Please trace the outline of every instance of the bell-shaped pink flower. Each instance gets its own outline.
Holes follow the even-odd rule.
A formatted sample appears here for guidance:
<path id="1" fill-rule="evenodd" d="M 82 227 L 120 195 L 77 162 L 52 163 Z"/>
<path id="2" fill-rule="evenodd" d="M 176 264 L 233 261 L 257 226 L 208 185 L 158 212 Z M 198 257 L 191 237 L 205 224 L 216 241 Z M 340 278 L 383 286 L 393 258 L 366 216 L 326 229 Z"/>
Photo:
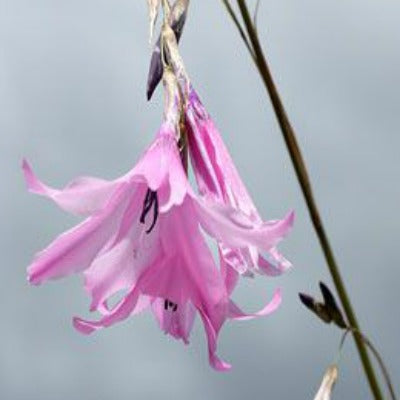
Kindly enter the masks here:
<path id="1" fill-rule="evenodd" d="M 206 198 L 221 202 L 239 211 L 246 216 L 248 222 L 254 229 L 265 224 L 262 220 L 237 171 L 230 155 L 218 131 L 194 89 L 191 87 L 186 110 L 186 119 L 190 154 L 194 172 L 200 193 Z M 220 253 L 225 262 L 240 274 L 250 275 L 254 272 L 259 272 L 271 276 L 279 275 L 291 267 L 291 263 L 280 254 L 275 246 L 267 250 L 253 245 L 243 246 L 230 246 L 225 243 L 220 243 Z M 264 255 L 259 251 L 264 249 Z M 272 224 L 277 223 L 272 220 Z"/>
<path id="2" fill-rule="evenodd" d="M 218 358 L 216 354 L 218 333 L 226 319 L 246 319 L 268 314 L 280 304 L 280 291 L 276 292 L 271 302 L 256 314 L 245 314 L 229 298 L 236 283 L 223 252 L 220 269 L 216 265 L 203 236 L 204 232 L 221 243 L 221 248 L 244 249 L 252 248 L 268 252 L 286 235 L 293 222 L 292 212 L 284 220 L 265 223 L 253 220 L 252 216 L 215 196 L 197 196 L 190 187 L 178 148 L 176 125 L 166 118 L 155 140 L 136 165 L 129 173 L 113 181 L 109 181 L 88 177 L 78 178 L 61 190 L 54 189 L 37 180 L 27 161 L 22 164 L 29 191 L 48 197 L 65 210 L 86 217 L 83 222 L 60 236 L 36 256 L 28 269 L 28 280 L 34 284 L 84 271 L 86 289 L 92 297 L 91 311 L 98 311 L 103 315 L 97 322 L 74 318 L 74 326 L 81 332 L 87 334 L 121 321 L 150 307 L 163 331 L 187 343 L 196 313 L 200 314 L 206 331 L 210 364 L 217 370 L 229 369 L 229 365 Z M 125 295 L 115 306 L 110 305 L 111 297 L 121 292 Z"/>

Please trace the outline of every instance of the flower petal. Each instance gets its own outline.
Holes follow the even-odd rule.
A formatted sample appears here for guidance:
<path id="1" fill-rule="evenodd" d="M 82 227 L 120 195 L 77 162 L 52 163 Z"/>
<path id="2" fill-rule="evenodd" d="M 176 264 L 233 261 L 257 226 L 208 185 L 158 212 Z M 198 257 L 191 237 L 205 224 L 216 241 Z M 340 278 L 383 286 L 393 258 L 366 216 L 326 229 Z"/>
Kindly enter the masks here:
<path id="1" fill-rule="evenodd" d="M 56 279 L 86 269 L 106 243 L 115 232 L 119 224 L 121 217 L 129 199 L 130 192 L 127 185 L 123 185 L 116 192 L 102 211 L 88 218 L 83 222 L 77 226 L 61 235 L 55 240 L 45 249 L 37 254 L 33 262 L 28 268 L 28 278 L 31 284 L 39 284 L 49 279 Z"/>
<path id="2" fill-rule="evenodd" d="M 75 328 L 80 332 L 84 334 L 90 334 L 97 330 L 108 327 L 129 317 L 134 311 L 138 303 L 140 292 L 139 287 L 137 284 L 130 292 L 110 313 L 106 315 L 98 321 L 91 321 L 76 317 L 73 318 L 73 324 Z"/>
<path id="3" fill-rule="evenodd" d="M 291 262 L 289 261 L 274 247 L 268 253 L 268 259 L 259 254 L 258 261 L 258 265 L 260 272 L 268 276 L 278 276 L 284 273 L 289 270 L 292 266 Z"/>
<path id="4" fill-rule="evenodd" d="M 201 225 L 206 231 L 210 235 L 225 245 L 236 248 L 254 246 L 261 250 L 268 251 L 279 243 L 288 233 L 293 226 L 294 218 L 294 212 L 290 213 L 282 220 L 256 224 L 241 212 L 227 205 L 210 201 L 203 198 L 198 198 L 194 203 Z"/>
<path id="5" fill-rule="evenodd" d="M 151 296 L 170 300 L 178 305 L 178 311 L 181 304 L 191 303 L 201 314 L 207 334 L 210 362 L 217 370 L 226 370 L 229 366 L 223 362 L 215 355 L 217 334 L 227 316 L 228 299 L 227 292 L 223 279 L 216 266 L 211 253 L 199 229 L 197 221 L 195 217 L 191 198 L 187 197 L 181 206 L 171 208 L 169 212 L 160 216 L 159 222 L 162 247 L 165 254 L 162 258 L 163 263 L 156 265 L 148 274 L 142 285 L 143 293 Z M 176 333 L 172 330 L 172 334 Z"/>
<path id="6" fill-rule="evenodd" d="M 169 211 L 173 206 L 178 206 L 182 204 L 184 200 L 187 193 L 191 192 L 188 180 L 183 169 L 181 160 L 178 153 L 177 149 L 173 149 L 175 154 L 171 157 L 170 162 L 168 178 L 168 183 L 167 196 L 161 197 L 160 204 L 160 212 L 165 213 Z"/>
<path id="7" fill-rule="evenodd" d="M 72 181 L 68 184 L 63 189 L 59 190 L 46 185 L 37 178 L 27 160 L 23 160 L 22 166 L 25 179 L 28 189 L 33 193 L 48 197 L 54 201 L 59 207 L 72 214 L 88 216 L 101 209 L 108 201 L 116 189 L 120 182 L 116 181 L 108 181 L 93 177 L 80 177 Z"/>
<path id="8" fill-rule="evenodd" d="M 175 129 L 170 123 L 164 123 L 156 139 L 133 170 L 129 174 L 132 180 L 139 182 L 145 182 L 152 191 L 157 191 L 159 196 L 159 210 L 163 213 L 167 212 L 172 206 L 181 204 L 185 198 L 186 194 L 190 190 L 188 181 L 184 171 L 178 149 L 177 141 L 175 135 Z"/>
<path id="9" fill-rule="evenodd" d="M 265 316 L 274 312 L 278 308 L 282 301 L 281 290 L 277 289 L 274 294 L 272 300 L 268 303 L 259 311 L 255 313 L 251 313 L 249 314 L 244 312 L 232 301 L 230 301 L 229 308 L 229 318 L 235 320 L 239 320 L 243 321 Z"/>
<path id="10" fill-rule="evenodd" d="M 189 106 L 186 111 L 186 117 L 190 154 L 194 172 L 200 192 L 204 197 L 214 199 L 243 212 L 254 226 L 261 224 L 262 220 L 239 174 L 216 126 L 207 112 L 194 89 L 192 89 L 189 98 Z M 226 262 L 234 268 L 242 275 L 252 276 L 252 271 L 256 271 L 273 276 L 288 268 L 289 263 L 281 256 L 277 257 L 273 254 L 267 254 L 267 259 L 263 259 L 256 249 L 249 245 L 248 249 L 225 246 L 224 257 Z M 256 266 L 260 258 L 260 265 Z"/>
<path id="11" fill-rule="evenodd" d="M 235 267 L 234 267 L 230 261 L 233 257 L 232 256 L 233 251 L 228 250 L 228 253 L 223 246 L 220 245 L 219 248 L 221 274 L 224 280 L 226 288 L 228 295 L 231 295 L 237 283 L 239 278 L 239 274 Z"/>
<path id="12" fill-rule="evenodd" d="M 216 266 L 212 255 L 199 229 L 194 213 L 191 199 L 187 197 L 180 207 L 173 207 L 167 214 L 161 214 L 158 221 L 160 232 L 161 247 L 160 252 L 162 263 L 157 264 L 148 274 L 146 279 L 143 283 L 143 292 L 153 297 L 166 298 L 177 304 L 185 303 L 187 300 L 191 300 L 196 308 L 202 304 L 214 307 L 226 298 L 226 290 L 222 279 Z"/>
<path id="13" fill-rule="evenodd" d="M 177 146 L 175 136 L 174 127 L 164 122 L 156 138 L 140 159 L 136 165 L 128 174 L 130 178 L 136 181 L 146 182 L 149 188 L 154 191 L 157 191 L 165 180 L 168 174 L 172 148 Z"/>
<path id="14" fill-rule="evenodd" d="M 158 229 L 153 230 L 150 235 L 146 233 L 143 226 L 137 221 L 132 225 L 130 233 L 120 240 L 108 251 L 99 256 L 85 272 L 85 287 L 92 297 L 91 311 L 99 308 L 109 297 L 122 290 L 130 288 L 135 284 L 145 268 L 152 264 L 158 252 Z"/>
<path id="15" fill-rule="evenodd" d="M 241 275 L 246 276 L 250 274 L 249 270 L 249 266 L 254 266 L 250 263 L 251 261 L 247 255 L 248 252 L 242 249 L 237 248 L 233 248 L 226 246 L 223 244 L 219 244 L 219 248 L 221 249 L 220 256 L 220 261 L 224 263 Z"/>
<path id="16" fill-rule="evenodd" d="M 153 301 L 151 297 L 147 296 L 140 295 L 138 299 L 134 309 L 130 315 L 133 316 L 133 315 L 137 315 L 142 312 L 146 310 L 152 303 L 152 301 Z M 97 307 L 96 311 L 100 312 L 103 316 L 110 315 L 114 311 L 116 306 L 118 306 L 119 303 L 113 307 L 110 307 L 107 300 L 106 301 Z"/>
<path id="17" fill-rule="evenodd" d="M 130 240 L 127 238 L 121 241 L 109 251 L 99 256 L 85 272 L 85 289 L 92 295 L 91 311 L 95 310 L 114 294 L 124 289 L 130 288 L 133 284 L 135 280 L 135 271 L 133 267 L 133 247 Z"/>
<path id="18" fill-rule="evenodd" d="M 198 310 L 202 319 L 206 334 L 207 338 L 209 358 L 209 362 L 212 367 L 216 370 L 222 372 L 231 369 L 231 365 L 220 359 L 216 354 L 217 348 L 218 329 L 215 328 L 212 323 L 207 314 L 201 309 Z"/>
<path id="19" fill-rule="evenodd" d="M 196 314 L 196 310 L 192 303 L 189 301 L 184 304 L 178 304 L 176 310 L 174 311 L 170 309 L 165 310 L 165 299 L 161 299 L 159 298 L 154 301 L 152 305 L 153 312 L 159 324 L 161 330 L 177 339 L 182 339 L 185 344 L 189 344 L 189 338 L 194 322 Z"/>
<path id="20" fill-rule="evenodd" d="M 139 301 L 140 298 L 144 296 L 150 298 L 152 297 L 143 292 L 143 284 L 147 278 L 147 275 L 156 268 L 156 266 L 162 263 L 162 254 L 157 254 L 157 258 L 153 260 L 151 264 L 147 265 L 133 285 L 129 292 L 115 307 L 110 310 L 106 307 L 102 307 L 103 317 L 97 321 L 91 321 L 75 317 L 74 316 L 73 323 L 75 328 L 82 333 L 89 334 L 97 330 L 110 326 L 127 318 L 131 315 L 140 312 L 147 303 L 147 301 Z"/>
<path id="21" fill-rule="evenodd" d="M 190 105 L 187 111 L 187 119 L 189 126 L 189 140 L 190 144 L 189 148 L 196 178 L 202 194 L 212 194 L 232 206 L 238 208 L 255 221 L 261 222 L 261 219 L 252 200 L 245 187 L 218 130 L 200 100 L 196 92 L 193 89 L 190 94 Z"/>

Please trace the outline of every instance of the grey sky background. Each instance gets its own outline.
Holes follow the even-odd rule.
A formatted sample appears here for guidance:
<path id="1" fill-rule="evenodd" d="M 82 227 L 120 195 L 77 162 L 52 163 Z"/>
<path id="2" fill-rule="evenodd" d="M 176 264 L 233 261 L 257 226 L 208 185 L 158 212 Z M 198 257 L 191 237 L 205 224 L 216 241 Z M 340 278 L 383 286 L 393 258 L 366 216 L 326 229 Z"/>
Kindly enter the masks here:
<path id="1" fill-rule="evenodd" d="M 5 400 L 140 399 L 312 399 L 324 371 L 336 354 L 341 334 L 334 327 L 323 326 L 298 304 L 298 291 L 317 293 L 319 279 L 332 286 L 273 114 L 258 77 L 233 26 L 219 0 L 193 0 L 181 48 L 190 76 L 215 120 L 263 217 L 277 218 L 293 207 L 297 213 L 296 228 L 281 248 L 296 266 L 288 275 L 277 279 L 260 278 L 243 282 L 234 297 L 248 309 L 257 309 L 278 285 L 283 288 L 284 300 L 281 309 L 269 318 L 248 322 L 226 324 L 219 340 L 219 355 L 234 365 L 231 373 L 216 373 L 208 366 L 203 326 L 197 321 L 189 348 L 162 334 L 150 314 L 142 315 L 86 338 L 76 332 L 70 323 L 73 315 L 88 316 L 88 299 L 77 276 L 34 288 L 27 285 L 25 269 L 35 252 L 76 221 L 45 200 L 26 193 L 20 169 L 21 157 L 28 157 L 41 179 L 58 186 L 81 174 L 113 178 L 130 169 L 154 135 L 161 120 L 162 98 L 159 90 L 150 104 L 145 101 L 145 84 L 149 58 L 147 12 L 145 0 L 0 0 L 0 248 L 2 256 L 0 288 L 1 318 L 0 362 L 0 398 Z M 306 0 L 262 1 L 258 27 L 278 85 L 304 152 L 324 219 L 361 324 L 380 349 L 394 378 L 396 389 L 400 391 L 400 331 L 399 298 L 400 258 L 398 252 L 400 179 L 400 2 L 393 0 L 362 0 L 336 1 Z M 364 399 L 371 398 L 353 344 L 348 340 L 340 364 L 340 379 L 336 389 L 336 399 Z"/>

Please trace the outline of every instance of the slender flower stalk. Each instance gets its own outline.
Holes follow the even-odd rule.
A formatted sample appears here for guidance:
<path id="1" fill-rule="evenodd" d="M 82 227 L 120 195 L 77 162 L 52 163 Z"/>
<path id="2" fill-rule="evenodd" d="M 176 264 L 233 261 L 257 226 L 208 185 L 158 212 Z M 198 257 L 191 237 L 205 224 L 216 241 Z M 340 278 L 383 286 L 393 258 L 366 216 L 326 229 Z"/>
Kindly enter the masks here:
<path id="1" fill-rule="evenodd" d="M 383 400 L 382 393 L 372 364 L 365 345 L 361 338 L 356 332 L 360 330 L 358 322 L 347 292 L 337 263 L 322 221 L 317 204 L 314 197 L 311 184 L 306 166 L 299 146 L 297 142 L 296 135 L 292 127 L 274 82 L 263 50 L 260 41 L 245 0 L 236 0 L 245 26 L 246 32 L 244 41 L 257 68 L 268 93 L 290 156 L 316 233 L 334 283 L 350 326 L 354 328 L 353 335 L 370 388 L 376 400 Z M 233 11 L 228 0 L 221 0 L 227 8 L 231 17 Z M 237 18 L 233 19 L 242 37 L 244 32 Z"/>
<path id="2" fill-rule="evenodd" d="M 149 11 L 149 43 L 151 44 L 153 36 L 154 30 L 155 25 L 157 20 L 160 6 L 160 0 L 147 0 Z"/>
<path id="3" fill-rule="evenodd" d="M 160 34 L 154 48 L 150 63 L 147 86 L 147 99 L 150 100 L 163 75 L 163 65 L 161 55 L 162 50 L 161 41 L 161 34 Z M 167 10 L 168 16 L 168 24 L 175 34 L 177 42 L 179 42 L 181 37 L 186 20 L 190 0 L 176 0 L 171 9 Z M 164 2 L 163 7 L 169 8 L 170 6 Z"/>

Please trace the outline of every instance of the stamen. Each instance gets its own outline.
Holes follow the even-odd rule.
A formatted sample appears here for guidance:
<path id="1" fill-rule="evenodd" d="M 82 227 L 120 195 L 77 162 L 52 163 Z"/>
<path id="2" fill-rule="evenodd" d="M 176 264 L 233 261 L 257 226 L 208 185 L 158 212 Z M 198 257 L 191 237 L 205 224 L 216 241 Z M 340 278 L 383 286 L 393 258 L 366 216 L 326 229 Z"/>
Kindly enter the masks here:
<path id="1" fill-rule="evenodd" d="M 158 217 L 158 209 L 159 209 L 157 192 L 153 191 L 150 189 L 148 189 L 146 195 L 143 205 L 143 208 L 142 213 L 140 217 L 140 221 L 143 225 L 144 223 L 147 215 L 153 206 L 153 220 L 151 225 L 147 231 L 146 229 L 146 233 L 149 234 L 153 229 L 157 221 Z"/>
<path id="2" fill-rule="evenodd" d="M 145 218 L 151 206 L 151 198 L 152 192 L 149 188 L 146 193 L 146 196 L 144 201 L 142 213 L 140 219 L 140 221 L 143 225 L 145 222 Z"/>
<path id="3" fill-rule="evenodd" d="M 153 200 L 154 204 L 153 221 L 151 225 L 147 231 L 145 232 L 148 234 L 152 231 L 156 224 L 158 217 L 158 207 L 159 209 L 158 201 L 158 197 L 156 192 L 153 192 L 154 195 Z"/>
<path id="4" fill-rule="evenodd" d="M 178 308 L 178 305 L 167 299 L 165 299 L 164 304 L 164 310 L 167 311 L 168 311 L 170 307 L 172 310 L 172 312 L 176 312 Z"/>

